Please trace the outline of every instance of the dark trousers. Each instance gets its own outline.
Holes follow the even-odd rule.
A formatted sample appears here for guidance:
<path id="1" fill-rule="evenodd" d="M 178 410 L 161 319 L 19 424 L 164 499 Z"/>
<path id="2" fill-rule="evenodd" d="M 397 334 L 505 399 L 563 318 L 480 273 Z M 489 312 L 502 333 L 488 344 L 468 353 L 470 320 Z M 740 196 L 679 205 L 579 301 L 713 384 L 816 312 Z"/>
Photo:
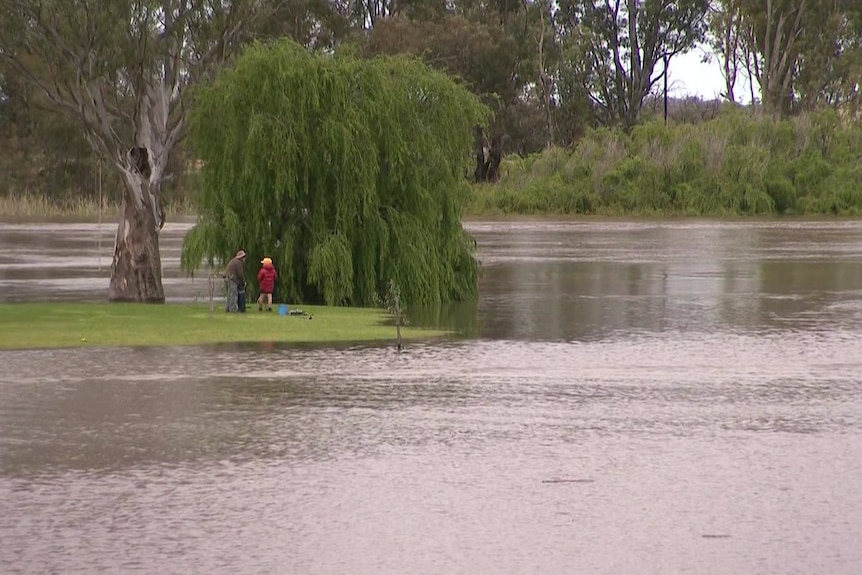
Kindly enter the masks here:
<path id="1" fill-rule="evenodd" d="M 245 284 L 239 284 L 237 294 L 237 305 L 239 313 L 246 313 L 246 307 Z"/>
<path id="2" fill-rule="evenodd" d="M 227 290 L 226 297 L 225 310 L 228 312 L 234 312 L 245 313 L 246 309 L 245 290 L 245 283 L 239 283 L 231 279 L 226 279 L 226 284 Z"/>

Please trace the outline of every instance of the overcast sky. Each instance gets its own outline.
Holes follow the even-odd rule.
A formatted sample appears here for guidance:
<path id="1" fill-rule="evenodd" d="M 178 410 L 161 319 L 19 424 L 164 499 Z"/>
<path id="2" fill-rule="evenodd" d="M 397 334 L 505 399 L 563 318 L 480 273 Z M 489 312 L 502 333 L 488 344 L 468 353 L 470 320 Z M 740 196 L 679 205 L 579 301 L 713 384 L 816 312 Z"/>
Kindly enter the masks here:
<path id="1" fill-rule="evenodd" d="M 688 95 L 697 95 L 704 99 L 712 99 L 718 97 L 724 86 L 724 80 L 719 62 L 714 58 L 708 63 L 701 62 L 704 54 L 704 48 L 698 48 L 693 51 L 676 57 L 671 60 L 668 91 L 672 96 L 681 97 Z M 738 79 L 735 92 L 738 101 L 746 103 L 751 99 L 746 74 L 742 73 Z"/>

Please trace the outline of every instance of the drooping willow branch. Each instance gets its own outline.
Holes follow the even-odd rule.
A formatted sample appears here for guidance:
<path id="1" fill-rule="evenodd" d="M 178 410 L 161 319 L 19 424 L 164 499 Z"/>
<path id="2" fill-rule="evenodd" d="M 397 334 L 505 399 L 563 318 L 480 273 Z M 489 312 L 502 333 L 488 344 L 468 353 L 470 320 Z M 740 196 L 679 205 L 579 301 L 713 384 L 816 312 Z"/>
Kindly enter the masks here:
<path id="1" fill-rule="evenodd" d="M 403 57 L 362 60 L 349 55 L 312 55 L 297 45 L 286 41 L 271 45 L 254 45 L 209 88 L 199 91 L 192 120 L 192 142 L 203 165 L 198 223 L 184 242 L 183 266 L 190 271 L 204 261 L 223 260 L 241 247 L 255 256 L 270 256 L 279 270 L 278 293 L 294 301 L 371 305 L 392 279 L 398 284 L 404 300 L 420 304 L 476 298 L 478 266 L 473 256 L 474 244 L 461 227 L 458 196 L 467 184 L 463 176 L 470 157 L 472 126 L 487 122 L 487 111 L 473 95 L 446 76 L 413 59 Z"/>

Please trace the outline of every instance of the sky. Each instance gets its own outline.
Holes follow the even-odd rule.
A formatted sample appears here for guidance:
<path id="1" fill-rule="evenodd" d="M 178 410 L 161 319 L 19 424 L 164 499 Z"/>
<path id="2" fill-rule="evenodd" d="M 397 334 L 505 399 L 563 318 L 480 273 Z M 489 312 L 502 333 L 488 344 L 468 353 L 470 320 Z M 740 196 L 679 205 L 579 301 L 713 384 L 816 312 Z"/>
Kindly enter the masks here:
<path id="1" fill-rule="evenodd" d="M 724 80 L 718 60 L 713 57 L 711 62 L 705 63 L 701 61 L 706 53 L 707 48 L 700 47 L 688 53 L 674 57 L 669 64 L 669 80 L 668 91 L 671 96 L 682 97 L 688 95 L 696 95 L 708 100 L 720 97 L 724 87 Z M 738 102 L 746 103 L 750 102 L 750 93 L 746 74 L 741 73 L 734 91 Z"/>

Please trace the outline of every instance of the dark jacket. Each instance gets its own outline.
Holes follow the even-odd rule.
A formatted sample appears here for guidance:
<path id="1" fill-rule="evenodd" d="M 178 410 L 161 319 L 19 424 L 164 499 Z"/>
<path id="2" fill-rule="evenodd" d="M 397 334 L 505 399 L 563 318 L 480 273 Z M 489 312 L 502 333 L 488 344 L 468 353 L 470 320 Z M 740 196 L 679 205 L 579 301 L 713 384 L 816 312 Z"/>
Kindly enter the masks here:
<path id="1" fill-rule="evenodd" d="M 260 291 L 263 293 L 273 293 L 275 282 L 277 278 L 277 273 L 272 264 L 265 264 L 258 273 L 257 277 Z"/>
<path id="2" fill-rule="evenodd" d="M 225 275 L 228 279 L 232 280 L 238 284 L 243 284 L 245 280 L 244 278 L 243 259 L 235 257 L 228 264 L 225 271 Z"/>

